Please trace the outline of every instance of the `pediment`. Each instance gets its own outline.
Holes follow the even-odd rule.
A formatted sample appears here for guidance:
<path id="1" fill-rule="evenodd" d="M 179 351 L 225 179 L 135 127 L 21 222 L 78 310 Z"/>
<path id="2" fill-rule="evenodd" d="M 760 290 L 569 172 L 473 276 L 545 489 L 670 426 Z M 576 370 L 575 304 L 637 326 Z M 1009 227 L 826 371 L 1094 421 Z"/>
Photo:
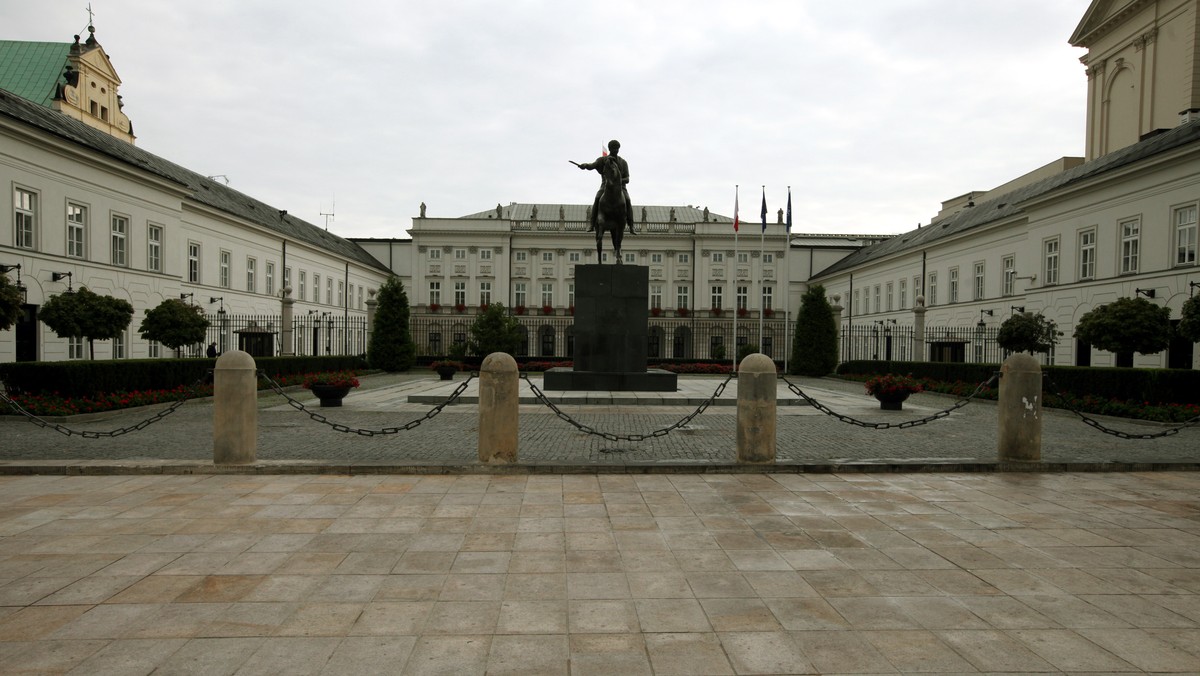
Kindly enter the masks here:
<path id="1" fill-rule="evenodd" d="M 1070 44 L 1077 47 L 1088 47 L 1099 37 L 1110 32 L 1131 16 L 1146 6 L 1152 3 L 1156 0 L 1093 0 L 1069 40 Z"/>
<path id="2" fill-rule="evenodd" d="M 109 80 L 116 85 L 121 84 L 121 79 L 117 74 L 109 58 L 102 47 L 97 44 L 94 48 L 88 50 L 79 56 L 80 65 L 84 64 L 94 72 L 98 77 Z M 80 70 L 84 70 L 81 66 Z"/>

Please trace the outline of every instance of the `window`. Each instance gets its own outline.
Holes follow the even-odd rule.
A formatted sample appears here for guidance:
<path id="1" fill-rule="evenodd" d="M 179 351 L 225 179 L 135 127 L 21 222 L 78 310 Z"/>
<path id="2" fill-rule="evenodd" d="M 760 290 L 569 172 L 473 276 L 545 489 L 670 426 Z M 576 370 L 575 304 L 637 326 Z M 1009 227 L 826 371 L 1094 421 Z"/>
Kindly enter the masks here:
<path id="1" fill-rule="evenodd" d="M 157 359 L 161 357 L 161 344 L 157 341 L 150 340 L 152 341 L 148 341 L 147 350 L 147 357 L 153 359 Z"/>
<path id="2" fill-rule="evenodd" d="M 663 284 L 651 284 L 650 286 L 649 301 L 650 308 L 662 308 Z"/>
<path id="3" fill-rule="evenodd" d="M 928 284 L 927 306 L 932 306 L 937 304 L 937 273 L 934 272 L 929 273 Z"/>
<path id="4" fill-rule="evenodd" d="M 543 307 L 548 306 L 553 306 L 554 303 L 553 298 L 553 283 L 546 282 L 541 284 L 541 303 Z"/>
<path id="5" fill-rule="evenodd" d="M 363 297 L 364 289 L 362 285 L 360 285 L 357 290 L 357 306 L 359 310 L 363 310 Z"/>
<path id="6" fill-rule="evenodd" d="M 81 258 L 86 258 L 86 246 L 87 207 L 75 204 L 67 203 L 67 243 L 66 256 Z"/>
<path id="7" fill-rule="evenodd" d="M 339 280 L 337 287 L 337 304 L 339 307 L 343 307 L 346 305 L 345 298 L 345 289 L 343 280 Z"/>
<path id="8" fill-rule="evenodd" d="M 581 258 L 581 254 L 578 252 L 570 252 L 568 255 L 568 261 L 571 263 L 576 263 L 580 262 Z"/>
<path id="9" fill-rule="evenodd" d="M 1187 206 L 1175 209 L 1174 215 L 1176 250 L 1175 265 L 1192 265 L 1196 263 L 1197 243 L 1197 215 L 1198 209 L 1197 204 Z"/>
<path id="10" fill-rule="evenodd" d="M 456 306 L 461 305 L 465 306 L 467 298 L 466 287 L 466 281 L 456 281 L 454 284 L 454 302 Z"/>
<path id="11" fill-rule="evenodd" d="M 737 310 L 744 310 L 748 309 L 748 286 L 740 285 L 735 288 L 735 302 Z"/>
<path id="12" fill-rule="evenodd" d="M 345 300 L 345 307 L 353 308 L 355 300 L 355 285 L 352 283 L 348 283 L 347 292 Z M 339 298 L 341 293 L 340 287 L 341 282 L 339 282 Z M 340 300 L 338 304 L 342 304 Z"/>
<path id="13" fill-rule="evenodd" d="M 68 337 L 68 360 L 79 360 L 85 358 L 84 347 L 84 337 Z"/>
<path id="14" fill-rule="evenodd" d="M 516 262 L 527 262 L 527 252 L 523 251 L 518 251 L 520 252 L 515 252 L 515 258 Z"/>
<path id="15" fill-rule="evenodd" d="M 898 284 L 899 300 L 899 304 L 898 308 L 902 310 L 907 308 L 907 279 L 901 279 Z"/>
<path id="16" fill-rule="evenodd" d="M 479 284 L 480 305 L 490 305 L 492 302 L 492 283 L 488 281 L 484 281 Z"/>
<path id="17" fill-rule="evenodd" d="M 275 295 L 275 264 L 269 261 L 265 263 L 265 291 L 267 295 Z"/>
<path id="18" fill-rule="evenodd" d="M 912 279 L 912 287 L 914 308 L 916 306 L 916 302 L 917 297 L 921 294 L 921 276 L 914 276 Z"/>
<path id="19" fill-rule="evenodd" d="M 713 252 L 711 255 L 711 259 L 712 263 L 724 263 L 724 254 L 721 252 Z"/>
<path id="20" fill-rule="evenodd" d="M 231 260 L 231 252 L 223 250 L 219 254 L 219 285 L 223 288 L 230 288 Z"/>
<path id="21" fill-rule="evenodd" d="M 433 248 L 431 247 L 428 251 L 428 258 L 431 260 L 441 260 L 441 253 L 442 253 L 440 248 Z"/>
<path id="22" fill-rule="evenodd" d="M 313 277 L 312 296 L 312 302 L 316 303 L 320 303 L 320 283 L 321 275 L 314 273 Z"/>
<path id="23" fill-rule="evenodd" d="M 854 299 L 852 305 L 852 316 L 857 316 L 862 314 L 861 295 L 861 289 L 856 289 L 854 292 Z"/>
<path id="24" fill-rule="evenodd" d="M 738 252 L 737 257 L 737 262 L 740 264 L 745 264 L 749 263 L 749 259 L 750 257 L 749 253 L 745 252 Z"/>
<path id="25" fill-rule="evenodd" d="M 299 292 L 299 300 L 303 301 L 307 299 L 306 272 L 307 271 L 301 270 L 298 273 L 298 283 L 297 287 Z"/>
<path id="26" fill-rule="evenodd" d="M 291 287 L 292 274 L 292 270 L 290 266 L 285 266 L 283 274 L 283 287 Z"/>
<path id="27" fill-rule="evenodd" d="M 575 285 L 573 282 L 567 284 L 568 298 L 568 306 L 574 307 L 575 303 Z"/>
<path id="28" fill-rule="evenodd" d="M 1085 280 L 1094 279 L 1096 271 L 1096 246 L 1097 234 L 1095 229 L 1083 231 L 1079 235 L 1079 280 Z"/>
<path id="29" fill-rule="evenodd" d="M 111 342 L 112 348 L 112 359 L 124 359 L 126 356 L 126 346 L 124 333 L 122 333 L 113 338 Z"/>
<path id="30" fill-rule="evenodd" d="M 985 262 L 976 262 L 974 265 L 974 287 L 973 300 L 981 300 L 985 298 Z"/>
<path id="31" fill-rule="evenodd" d="M 676 262 L 682 264 L 686 264 L 690 263 L 690 254 L 685 253 L 681 253 L 676 256 Z"/>
<path id="32" fill-rule="evenodd" d="M 1011 255 L 1007 255 L 1002 258 L 1002 296 L 1012 296 L 1015 292 L 1015 256 Z"/>
<path id="33" fill-rule="evenodd" d="M 523 282 L 515 282 L 513 289 L 514 297 L 513 302 L 514 306 L 525 306 L 527 303 L 527 283 Z"/>
<path id="34" fill-rule="evenodd" d="M 247 258 L 246 265 L 246 290 L 251 293 L 256 293 L 256 278 L 257 266 L 256 259 L 252 258 Z"/>
<path id="35" fill-rule="evenodd" d="M 959 271 L 957 267 L 949 269 L 949 303 L 957 303 L 959 299 Z"/>
<path id="36" fill-rule="evenodd" d="M 150 224 L 147 231 L 147 269 L 152 272 L 163 272 L 163 266 L 162 255 L 163 247 L 163 236 L 164 230 L 162 226 L 158 225 Z"/>
<path id="37" fill-rule="evenodd" d="M 467 249 L 457 248 L 454 251 L 454 258 L 457 260 L 465 260 L 467 257 Z"/>
<path id="38" fill-rule="evenodd" d="M 773 264 L 774 260 L 774 253 L 762 253 L 762 260 L 763 264 Z"/>
<path id="39" fill-rule="evenodd" d="M 1044 285 L 1053 285 L 1058 283 L 1059 275 L 1059 240 L 1057 238 L 1044 241 Z"/>
<path id="40" fill-rule="evenodd" d="M 874 312 L 877 313 L 881 312 L 881 286 L 878 284 L 876 284 L 873 289 L 874 307 Z"/>
<path id="41" fill-rule="evenodd" d="M 119 215 L 113 215 L 111 219 L 111 264 L 118 266 L 127 266 L 127 260 L 126 253 L 127 249 L 128 226 L 129 222 L 127 217 Z"/>
<path id="42" fill-rule="evenodd" d="M 663 253 L 651 253 L 651 263 L 655 264 L 659 264 L 663 263 Z"/>
<path id="43" fill-rule="evenodd" d="M 441 281 L 431 281 L 429 284 L 429 305 L 441 305 L 441 300 L 440 292 L 441 290 Z"/>
<path id="44" fill-rule="evenodd" d="M 201 278 L 200 273 L 200 256 L 201 250 L 199 244 L 194 242 L 188 242 L 188 281 L 191 283 L 200 283 Z"/>
<path id="45" fill-rule="evenodd" d="M 719 285 L 714 285 L 710 287 L 711 295 L 711 302 L 710 307 L 713 309 L 722 309 L 723 291 L 723 287 Z"/>
<path id="46" fill-rule="evenodd" d="M 492 260 L 492 256 L 493 252 L 490 248 L 484 248 L 479 250 L 479 259 L 488 261 Z"/>
<path id="47" fill-rule="evenodd" d="M 689 294 L 690 290 L 688 285 L 678 285 L 676 290 L 677 296 L 677 300 L 676 305 L 678 309 L 687 309 L 689 306 Z"/>
<path id="48" fill-rule="evenodd" d="M 330 276 L 326 276 L 326 304 L 333 305 L 333 278 Z"/>
<path id="49" fill-rule="evenodd" d="M 37 194 L 20 188 L 15 188 L 14 197 L 14 243 L 16 247 L 30 249 L 34 249 L 36 245 L 36 237 Z"/>
<path id="50" fill-rule="evenodd" d="M 624 263 L 632 264 L 636 263 L 636 254 L 632 253 L 627 253 L 623 254 Z"/>
<path id="51" fill-rule="evenodd" d="M 769 310 L 773 309 L 773 286 L 763 286 L 762 291 L 762 306 L 763 310 Z"/>
<path id="52" fill-rule="evenodd" d="M 886 311 L 890 312 L 893 311 L 894 285 L 892 282 L 887 282 L 885 289 L 885 305 Z"/>
<path id="53" fill-rule="evenodd" d="M 553 252 L 542 252 L 542 262 L 554 262 L 555 256 Z"/>
<path id="54" fill-rule="evenodd" d="M 1122 274 L 1137 273 L 1139 269 L 1140 229 L 1140 222 L 1136 219 L 1120 222 L 1119 229 L 1121 236 L 1121 267 L 1120 271 Z"/>

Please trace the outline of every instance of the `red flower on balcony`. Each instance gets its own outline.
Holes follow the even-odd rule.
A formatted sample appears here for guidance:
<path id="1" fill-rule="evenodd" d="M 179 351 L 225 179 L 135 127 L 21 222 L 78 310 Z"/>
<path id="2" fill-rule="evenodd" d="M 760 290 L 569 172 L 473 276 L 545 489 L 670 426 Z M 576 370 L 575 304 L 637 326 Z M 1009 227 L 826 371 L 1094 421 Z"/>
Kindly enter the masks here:
<path id="1" fill-rule="evenodd" d="M 455 311 L 458 313 L 464 313 L 466 308 L 465 304 L 459 303 L 454 306 Z"/>
<path id="2" fill-rule="evenodd" d="M 722 309 L 718 307 L 714 307 L 710 309 L 711 316 L 715 317 L 719 317 L 722 313 Z"/>
<path id="3" fill-rule="evenodd" d="M 658 307 L 652 307 L 650 310 L 650 314 L 655 317 L 659 317 L 662 313 L 662 309 Z"/>
<path id="4" fill-rule="evenodd" d="M 743 307 L 739 307 L 737 310 L 737 314 L 739 318 L 744 318 L 749 314 L 747 309 Z"/>
<path id="5" fill-rule="evenodd" d="M 568 312 L 572 317 L 575 313 L 575 307 L 572 305 L 568 307 Z"/>
<path id="6" fill-rule="evenodd" d="M 771 318 L 774 314 L 774 310 L 770 308 L 765 308 L 763 311 L 763 315 L 767 318 Z"/>
<path id="7" fill-rule="evenodd" d="M 435 313 L 439 311 L 441 306 L 437 303 L 431 303 L 427 306 L 430 312 Z"/>
<path id="8" fill-rule="evenodd" d="M 676 309 L 676 314 L 681 317 L 688 317 L 689 310 L 685 307 L 681 307 Z"/>
<path id="9" fill-rule="evenodd" d="M 524 315 L 526 312 L 526 307 L 523 305 L 518 305 L 514 307 L 514 313 L 518 315 Z"/>
<path id="10" fill-rule="evenodd" d="M 544 315 L 552 315 L 554 311 L 553 307 L 550 305 L 543 305 L 541 310 Z"/>

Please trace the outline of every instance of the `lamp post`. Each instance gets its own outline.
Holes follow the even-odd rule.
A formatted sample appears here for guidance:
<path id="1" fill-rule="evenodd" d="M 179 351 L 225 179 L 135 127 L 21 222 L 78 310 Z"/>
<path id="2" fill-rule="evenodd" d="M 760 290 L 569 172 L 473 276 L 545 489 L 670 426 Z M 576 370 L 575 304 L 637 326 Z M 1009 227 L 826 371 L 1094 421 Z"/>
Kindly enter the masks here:
<path id="1" fill-rule="evenodd" d="M 1146 289 L 1136 288 L 1135 291 L 1135 295 L 1140 295 L 1144 296 L 1149 299 L 1154 299 L 1156 296 L 1156 288 L 1150 288 Z"/>
<path id="2" fill-rule="evenodd" d="M 1025 306 L 1010 306 L 1012 314 L 1023 313 L 1025 312 Z"/>
<path id="3" fill-rule="evenodd" d="M 68 288 L 65 293 L 73 293 L 72 283 L 73 275 L 72 271 L 66 272 L 52 272 L 52 282 L 58 282 L 65 278 L 68 282 Z"/>
<path id="4" fill-rule="evenodd" d="M 180 293 L 180 299 L 186 301 L 190 306 L 192 300 L 194 300 L 194 293 Z"/>

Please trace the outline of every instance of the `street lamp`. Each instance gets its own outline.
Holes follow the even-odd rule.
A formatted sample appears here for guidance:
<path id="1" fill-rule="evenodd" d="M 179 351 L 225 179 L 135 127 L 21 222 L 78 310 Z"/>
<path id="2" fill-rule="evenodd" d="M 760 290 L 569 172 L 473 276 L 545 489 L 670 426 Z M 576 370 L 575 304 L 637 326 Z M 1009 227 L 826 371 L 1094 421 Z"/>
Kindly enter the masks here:
<path id="1" fill-rule="evenodd" d="M 1190 281 L 1189 284 L 1189 299 L 1194 294 L 1194 289 L 1200 287 L 1200 282 Z"/>
<path id="2" fill-rule="evenodd" d="M 1156 288 L 1151 288 L 1147 289 L 1135 288 L 1135 294 L 1145 296 L 1146 298 L 1153 299 L 1156 297 Z"/>
<path id="3" fill-rule="evenodd" d="M 1024 313 L 1026 307 L 1022 306 L 1009 306 L 1013 314 L 1020 313 Z"/>
<path id="4" fill-rule="evenodd" d="M 0 274 L 6 274 L 13 270 L 17 270 L 17 277 L 15 287 L 19 295 L 21 304 L 24 305 L 27 301 L 27 287 L 21 282 L 21 272 L 22 268 L 21 264 L 5 265 L 0 263 Z"/>
<path id="5" fill-rule="evenodd" d="M 73 293 L 72 283 L 73 273 L 69 271 L 67 272 L 52 272 L 52 282 L 58 282 L 64 279 L 68 279 L 68 286 L 67 293 Z"/>
<path id="6" fill-rule="evenodd" d="M 980 315 L 979 326 L 985 326 L 984 316 L 994 317 L 994 311 L 990 309 L 984 310 L 980 309 Z"/>
<path id="7" fill-rule="evenodd" d="M 221 304 L 218 313 L 224 313 L 223 304 L 223 297 L 210 297 L 208 303 L 210 304 L 219 302 Z"/>
<path id="8" fill-rule="evenodd" d="M 181 293 L 180 295 L 180 299 L 186 301 L 190 299 L 194 299 L 194 293 Z"/>

